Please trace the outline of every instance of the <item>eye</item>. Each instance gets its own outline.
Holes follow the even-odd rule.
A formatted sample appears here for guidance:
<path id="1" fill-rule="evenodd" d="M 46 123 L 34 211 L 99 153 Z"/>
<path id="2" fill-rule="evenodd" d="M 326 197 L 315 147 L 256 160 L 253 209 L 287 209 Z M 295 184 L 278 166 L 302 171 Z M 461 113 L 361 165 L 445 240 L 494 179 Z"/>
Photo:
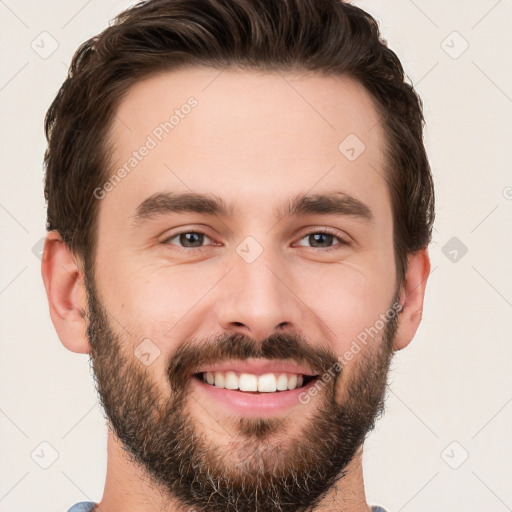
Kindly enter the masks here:
<path id="1" fill-rule="evenodd" d="M 343 238 L 328 231 L 318 230 L 319 231 L 312 232 L 304 236 L 299 240 L 298 244 L 299 246 L 323 249 L 329 250 L 333 249 L 337 249 L 341 246 L 349 245 L 348 241 Z M 336 243 L 333 245 L 334 242 L 338 242 Z"/>
<path id="2" fill-rule="evenodd" d="M 163 243 L 174 245 L 178 245 L 184 248 L 201 248 L 204 244 L 205 240 L 212 242 L 210 238 L 203 233 L 194 231 L 189 231 L 175 234 L 164 240 Z"/>
<path id="3" fill-rule="evenodd" d="M 334 250 L 344 246 L 349 245 L 349 242 L 340 236 L 324 230 L 317 230 L 302 237 L 297 244 L 300 246 L 328 250 Z M 186 249 L 202 248 L 206 245 L 217 245 L 212 239 L 202 232 L 194 231 L 187 231 L 175 234 L 165 239 L 162 243 L 174 245 Z"/>

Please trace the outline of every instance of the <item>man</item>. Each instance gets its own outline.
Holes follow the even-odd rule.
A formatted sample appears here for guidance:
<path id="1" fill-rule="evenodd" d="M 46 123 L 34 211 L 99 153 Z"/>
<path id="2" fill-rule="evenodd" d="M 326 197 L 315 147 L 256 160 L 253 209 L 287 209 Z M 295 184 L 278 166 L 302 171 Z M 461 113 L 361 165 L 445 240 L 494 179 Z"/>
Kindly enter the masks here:
<path id="1" fill-rule="evenodd" d="M 394 53 L 381 41 L 375 20 L 355 6 L 334 0 L 149 0 L 121 14 L 106 31 L 83 44 L 74 57 L 69 74 L 47 114 L 46 195 L 48 203 L 48 233 L 42 267 L 52 320 L 63 344 L 71 351 L 90 354 L 99 395 L 109 423 L 107 478 L 101 502 L 76 504 L 70 511 L 212 511 L 217 512 L 382 511 L 366 503 L 361 462 L 363 441 L 382 412 L 391 355 L 411 342 L 420 322 L 429 263 L 427 250 L 435 213 L 432 179 L 422 140 L 423 119 L 421 105 Z"/>

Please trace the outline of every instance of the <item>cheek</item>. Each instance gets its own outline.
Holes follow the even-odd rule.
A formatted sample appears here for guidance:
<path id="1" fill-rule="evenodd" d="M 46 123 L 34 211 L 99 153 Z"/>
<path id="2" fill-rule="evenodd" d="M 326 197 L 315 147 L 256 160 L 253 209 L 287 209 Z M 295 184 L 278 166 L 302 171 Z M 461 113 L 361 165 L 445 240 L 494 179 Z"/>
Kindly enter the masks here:
<path id="1" fill-rule="evenodd" d="M 163 261 L 154 261 L 148 264 L 135 262 L 131 265 L 129 258 L 125 258 L 124 265 L 113 268 L 105 282 L 109 308 L 112 312 L 116 312 L 132 325 L 143 325 L 153 332 L 162 333 L 170 330 L 194 308 L 206 291 L 212 288 L 218 280 L 211 267 L 197 266 L 193 269 L 184 265 L 173 266 Z"/>
<path id="2" fill-rule="evenodd" d="M 338 355 L 346 351 L 355 340 L 379 321 L 380 315 L 385 313 L 389 307 L 393 291 L 392 281 L 388 271 L 386 279 L 375 277 L 376 271 L 367 266 L 358 266 L 345 262 L 327 266 L 319 272 L 317 269 L 302 273 L 301 281 L 301 290 L 298 295 L 328 329 L 332 347 Z"/>
<path id="3" fill-rule="evenodd" d="M 197 334 L 197 330 L 201 327 L 201 321 L 197 316 L 209 291 L 220 280 L 213 268 L 197 266 L 193 271 L 185 266 L 173 266 L 160 262 L 148 264 L 129 264 L 130 260 L 126 257 L 122 266 L 113 267 L 103 282 L 102 290 L 107 307 L 119 328 L 126 332 L 127 345 L 125 353 L 136 357 L 149 373 L 158 375 L 157 381 L 167 388 L 167 381 L 161 378 L 167 371 L 170 357 L 186 339 Z"/>

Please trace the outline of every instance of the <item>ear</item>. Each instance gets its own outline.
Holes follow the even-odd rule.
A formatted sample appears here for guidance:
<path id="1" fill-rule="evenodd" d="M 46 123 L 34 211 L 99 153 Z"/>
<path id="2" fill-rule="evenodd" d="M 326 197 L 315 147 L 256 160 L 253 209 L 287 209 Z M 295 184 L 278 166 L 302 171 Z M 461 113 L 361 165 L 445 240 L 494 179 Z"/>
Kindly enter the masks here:
<path id="1" fill-rule="evenodd" d="M 430 261 L 427 248 L 425 248 L 409 255 L 405 281 L 401 289 L 400 302 L 402 309 L 398 318 L 398 326 L 394 346 L 394 350 L 400 350 L 406 347 L 412 340 L 419 326 L 422 316 L 425 289 L 428 276 L 430 272 Z"/>
<path id="2" fill-rule="evenodd" d="M 47 235 L 44 247 L 41 270 L 49 304 L 50 316 L 60 339 L 64 346 L 71 351 L 79 353 L 89 353 L 89 345 L 85 314 L 87 306 L 87 297 L 82 271 L 68 247 L 57 232 L 51 231 Z"/>

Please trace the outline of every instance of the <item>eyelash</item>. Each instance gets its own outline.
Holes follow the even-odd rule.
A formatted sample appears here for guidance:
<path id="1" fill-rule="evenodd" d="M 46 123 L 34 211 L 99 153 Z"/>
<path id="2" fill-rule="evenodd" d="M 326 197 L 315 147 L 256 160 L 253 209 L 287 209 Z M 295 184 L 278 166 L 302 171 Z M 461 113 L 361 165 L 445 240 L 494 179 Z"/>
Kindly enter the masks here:
<path id="1" fill-rule="evenodd" d="M 329 248 L 319 248 L 303 246 L 299 246 L 313 249 L 317 249 L 323 252 L 329 252 L 335 250 L 339 250 L 341 247 L 350 245 L 350 243 L 343 237 L 330 230 L 325 228 L 321 229 L 313 230 L 302 235 L 299 239 L 300 241 L 309 236 L 315 234 L 322 234 L 331 235 L 340 242 Z M 187 251 L 193 250 L 199 252 L 207 249 L 207 246 L 193 247 L 183 247 L 176 244 L 171 244 L 169 241 L 183 234 L 195 233 L 203 235 L 208 238 L 211 239 L 206 233 L 198 230 L 184 230 L 168 237 L 161 242 L 164 244 L 175 245 L 179 249 Z"/>
<path id="2" fill-rule="evenodd" d="M 321 229 L 313 230 L 302 235 L 299 239 L 299 241 L 311 235 L 316 234 L 324 234 L 333 236 L 333 238 L 338 240 L 339 243 L 327 248 L 323 248 L 308 247 L 311 249 L 317 249 L 323 252 L 328 252 L 338 250 L 345 246 L 351 245 L 345 237 L 341 236 L 335 232 L 326 228 Z"/>

